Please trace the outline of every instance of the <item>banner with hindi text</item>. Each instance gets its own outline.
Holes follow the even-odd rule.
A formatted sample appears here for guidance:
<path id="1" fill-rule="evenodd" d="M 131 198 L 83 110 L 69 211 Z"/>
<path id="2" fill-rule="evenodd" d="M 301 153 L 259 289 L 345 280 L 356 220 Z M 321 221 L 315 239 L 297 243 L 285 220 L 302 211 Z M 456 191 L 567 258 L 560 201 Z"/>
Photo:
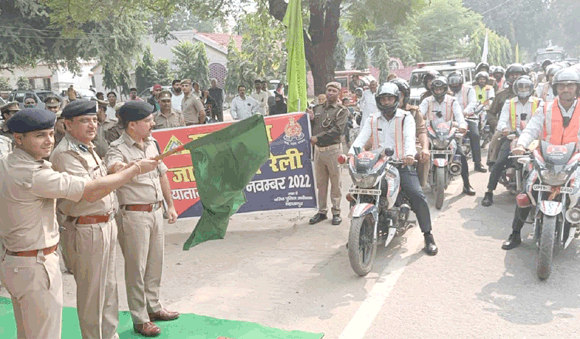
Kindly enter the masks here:
<path id="1" fill-rule="evenodd" d="M 307 114 L 301 113 L 288 114 L 264 117 L 270 146 L 270 158 L 262 167 L 247 186 L 244 192 L 248 202 L 239 209 L 239 213 L 272 210 L 316 208 L 316 201 L 313 171 L 311 159 L 310 126 Z M 169 169 L 167 174 L 171 186 L 174 202 L 179 218 L 200 217 L 203 210 L 196 186 L 194 171 L 191 161 L 191 157 L 188 151 L 182 151 L 163 160 Z M 168 151 L 176 147 L 228 126 L 234 121 L 214 124 L 197 125 L 170 129 L 154 130 L 152 136 L 158 141 L 161 153 Z"/>

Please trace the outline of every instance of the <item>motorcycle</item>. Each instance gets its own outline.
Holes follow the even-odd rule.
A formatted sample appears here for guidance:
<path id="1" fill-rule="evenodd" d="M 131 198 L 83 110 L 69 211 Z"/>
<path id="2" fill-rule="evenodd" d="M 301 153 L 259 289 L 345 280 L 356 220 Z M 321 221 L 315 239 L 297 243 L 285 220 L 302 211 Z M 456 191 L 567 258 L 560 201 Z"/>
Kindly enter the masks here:
<path id="1" fill-rule="evenodd" d="M 436 202 L 435 207 L 440 210 L 444 201 L 444 193 L 453 177 L 460 175 L 462 168 L 460 154 L 457 153 L 458 145 L 462 145 L 463 134 L 458 133 L 454 123 L 448 122 L 438 124 L 436 127 L 431 124 L 428 128 L 428 133 L 430 140 L 431 167 L 429 173 L 429 182 L 435 194 Z"/>
<path id="2" fill-rule="evenodd" d="M 502 172 L 499 182 L 501 184 L 507 189 L 510 194 L 515 195 L 523 190 L 523 180 L 531 170 L 531 165 L 525 168 L 517 160 L 521 156 L 514 156 L 510 155 L 508 158 L 515 160 Z M 522 130 L 524 130 L 527 125 L 525 121 L 526 118 L 524 114 L 520 123 L 520 129 L 509 133 L 507 136 L 503 137 L 502 142 L 507 139 L 510 143 L 510 151 L 516 147 L 518 139 Z"/>
<path id="3" fill-rule="evenodd" d="M 474 114 L 477 118 L 479 123 L 478 122 L 480 136 L 481 148 L 485 148 L 491 141 L 493 135 L 491 132 L 491 128 L 487 121 L 487 109 L 483 104 L 479 104 L 474 110 Z"/>
<path id="4" fill-rule="evenodd" d="M 580 222 L 580 172 L 578 166 L 580 159 L 580 155 L 577 151 L 574 143 L 563 145 L 553 145 L 545 141 L 541 141 L 540 150 L 534 149 L 532 153 L 520 158 L 518 162 L 524 166 L 533 165 L 533 170 L 528 177 L 526 191 L 518 195 L 516 200 L 519 207 L 524 208 L 531 206 L 536 206 L 525 222 L 534 224 L 534 240 L 538 247 L 537 262 L 537 274 L 540 279 L 546 279 L 550 276 L 552 259 L 554 252 L 568 247 L 574 237 L 578 237 L 577 233 Z"/>
<path id="5" fill-rule="evenodd" d="M 351 221 L 347 247 L 351 266 L 358 275 L 365 276 L 371 271 L 376 255 L 377 243 L 384 241 L 386 247 L 392 241 L 394 237 L 403 235 L 413 225 L 408 220 L 410 212 L 410 204 L 404 194 L 400 194 L 400 179 L 399 172 L 396 166 L 402 165 L 402 162 L 392 158 L 395 150 L 388 148 L 361 152 L 360 148 L 354 148 L 355 156 L 350 159 L 348 165 L 353 184 L 346 197 L 350 204 L 351 210 Z M 338 162 L 344 165 L 347 156 L 341 155 Z"/>

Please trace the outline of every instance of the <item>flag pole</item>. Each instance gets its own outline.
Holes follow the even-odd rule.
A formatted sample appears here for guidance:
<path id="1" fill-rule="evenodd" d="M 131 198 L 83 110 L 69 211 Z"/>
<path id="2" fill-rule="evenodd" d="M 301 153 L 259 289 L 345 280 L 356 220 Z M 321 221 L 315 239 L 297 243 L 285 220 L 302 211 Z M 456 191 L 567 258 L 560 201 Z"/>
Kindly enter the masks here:
<path id="1" fill-rule="evenodd" d="M 170 156 L 174 154 L 185 150 L 184 144 L 171 150 L 157 156 L 152 159 L 158 161 Z"/>

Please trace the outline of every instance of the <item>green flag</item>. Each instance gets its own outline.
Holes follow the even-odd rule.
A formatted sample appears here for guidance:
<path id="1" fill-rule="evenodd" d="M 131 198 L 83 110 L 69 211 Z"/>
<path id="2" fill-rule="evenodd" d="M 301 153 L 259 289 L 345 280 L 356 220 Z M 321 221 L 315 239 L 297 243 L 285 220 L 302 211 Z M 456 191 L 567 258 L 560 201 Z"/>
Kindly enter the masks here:
<path id="1" fill-rule="evenodd" d="M 254 115 L 249 118 L 235 123 L 223 129 L 186 144 L 185 148 L 191 153 L 197 187 L 203 208 L 202 215 L 192 233 L 184 245 L 184 251 L 204 241 L 224 238 L 230 217 L 247 201 L 243 190 L 270 155 L 269 145 L 263 115 Z"/>
<path id="2" fill-rule="evenodd" d="M 303 26 L 301 8 L 301 0 L 290 0 L 283 21 L 287 28 L 287 34 L 286 45 L 288 53 L 287 62 L 288 96 L 288 112 L 301 112 L 305 111 L 307 104 L 307 91 L 306 76 L 305 55 L 303 35 Z"/>

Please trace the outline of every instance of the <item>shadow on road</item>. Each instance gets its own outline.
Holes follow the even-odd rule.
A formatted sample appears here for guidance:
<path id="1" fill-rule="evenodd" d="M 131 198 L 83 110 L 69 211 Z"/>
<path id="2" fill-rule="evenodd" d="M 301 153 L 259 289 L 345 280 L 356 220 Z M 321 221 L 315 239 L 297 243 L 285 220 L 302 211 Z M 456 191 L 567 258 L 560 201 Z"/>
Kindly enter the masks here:
<path id="1" fill-rule="evenodd" d="M 580 250 L 578 241 L 573 242 L 568 249 L 561 251 L 553 260 L 551 276 L 545 281 L 539 281 L 536 272 L 536 247 L 529 236 L 520 247 L 506 252 L 504 261 L 505 271 L 502 277 L 496 282 L 490 283 L 483 287 L 477 298 L 487 304 L 484 310 L 495 313 L 507 321 L 518 324 L 542 324 L 551 322 L 556 318 L 573 318 L 574 316 L 570 309 L 580 309 L 580 284 L 577 283 L 580 272 L 580 262 L 577 255 Z"/>

